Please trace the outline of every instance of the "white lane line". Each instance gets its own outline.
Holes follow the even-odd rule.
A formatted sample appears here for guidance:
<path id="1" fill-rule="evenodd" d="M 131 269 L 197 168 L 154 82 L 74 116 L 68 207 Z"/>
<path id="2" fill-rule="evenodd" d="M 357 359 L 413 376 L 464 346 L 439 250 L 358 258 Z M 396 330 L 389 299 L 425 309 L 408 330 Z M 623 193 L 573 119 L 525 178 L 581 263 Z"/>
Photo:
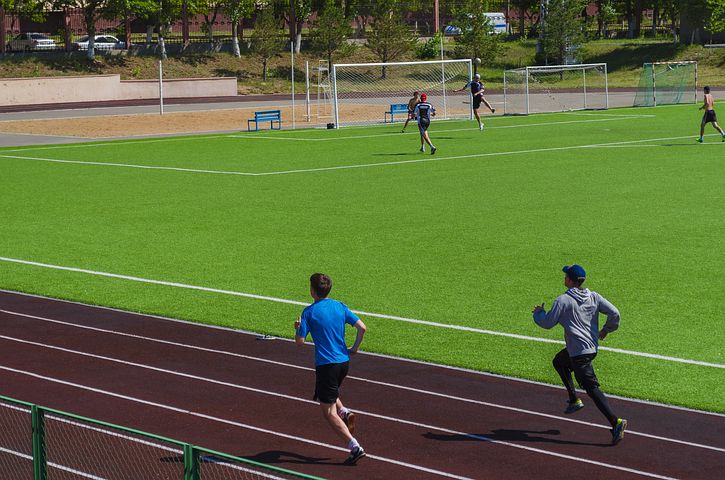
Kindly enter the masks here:
<path id="1" fill-rule="evenodd" d="M 147 165 L 129 164 L 89 161 L 82 161 L 55 159 L 36 157 L 32 157 L 8 155 L 0 155 L 0 158 L 16 159 L 54 163 L 75 164 L 86 165 L 105 166 L 131 168 L 154 170 L 161 170 L 181 172 L 195 173 L 231 175 L 250 176 L 255 176 L 258 174 L 252 173 L 229 171 L 225 171 L 198 169 L 194 169 L 178 167 L 168 167 Z"/>
<path id="2" fill-rule="evenodd" d="M 155 138 L 143 140 L 122 141 L 124 140 L 99 142 L 95 143 L 83 143 L 33 147 L 28 147 L 4 150 L 0 148 L 0 153 L 9 152 L 20 152 L 42 150 L 52 150 L 61 149 L 82 148 L 105 147 L 113 147 L 121 145 L 142 144 L 179 141 L 194 141 L 211 139 L 228 138 L 229 134 L 221 135 L 189 136 Z"/>
<path id="3" fill-rule="evenodd" d="M 220 350 L 184 344 L 176 342 L 138 335 L 82 325 L 46 318 L 0 310 L 0 312 L 86 330 L 94 331 L 189 349 L 254 361 L 293 369 L 312 372 L 313 368 L 306 367 L 273 360 Z M 610 429 L 607 426 L 560 416 L 499 404 L 445 394 L 427 390 L 354 376 L 347 376 L 348 379 L 385 387 L 456 401 L 546 418 L 602 429 Z M 180 373 L 140 364 L 84 352 L 72 350 L 47 344 L 0 335 L 3 339 L 76 354 L 164 372 L 218 384 L 263 393 L 252 388 Z M 628 430 L 628 434 L 640 436 L 657 440 L 717 451 L 725 453 L 725 448 L 718 447 Z M 298 399 L 281 394 L 277 394 L 281 397 Z M 315 402 L 299 399 L 308 403 Z M 371 412 L 367 415 L 375 416 Z"/>
<path id="4" fill-rule="evenodd" d="M 497 440 L 484 435 L 477 435 L 437 426 L 404 420 L 397 418 L 356 410 L 362 414 L 389 421 L 460 436 L 546 455 L 594 465 L 606 468 L 633 473 L 653 478 L 670 479 L 669 477 L 626 467 L 568 455 L 505 441 Z M 250 426 L 216 418 L 203 414 L 140 399 L 91 387 L 86 386 L 0 365 L 0 369 L 32 376 L 47 381 L 59 383 L 141 403 L 175 411 L 182 411 L 199 417 L 250 428 Z M 398 465 L 452 478 L 467 478 L 389 458 L 373 455 L 367 455 L 371 458 Z M 240 386 L 223 382 L 211 381 L 224 385 L 310 404 L 315 405 L 314 401 L 253 388 Z M 304 442 L 344 451 L 343 448 L 300 437 L 294 436 L 256 427 L 251 427 L 252 430 L 260 431 Z M 205 381 L 211 380 L 186 374 L 120 361 L 120 363 L 132 365 Z M 106 360 L 116 361 L 105 357 L 99 357 Z"/>
<path id="5" fill-rule="evenodd" d="M 142 283 L 166 286 L 227 295 L 293 305 L 306 306 L 310 303 L 267 296 L 185 284 L 110 273 L 90 270 L 79 268 L 54 265 L 6 257 L 0 257 L 0 261 L 39 267 L 131 281 Z M 563 341 L 476 328 L 435 322 L 404 317 L 363 311 L 359 310 L 352 310 L 357 314 L 377 318 L 427 326 L 437 328 L 441 328 L 495 336 L 500 336 L 519 340 L 543 343 L 564 344 Z M 657 354 L 601 346 L 599 350 L 652 359 L 708 367 L 725 369 L 725 364 L 720 364 Z"/>
<path id="6" fill-rule="evenodd" d="M 258 338 L 259 332 L 248 331 L 240 329 L 208 324 L 201 324 L 196 322 L 151 314 L 144 314 L 101 305 L 91 305 L 76 301 L 53 298 L 41 295 L 8 290 L 0 288 L 0 292 L 18 296 L 24 296 L 85 307 L 91 309 L 95 309 L 116 312 L 141 318 L 150 318 L 177 323 L 181 325 L 216 330 L 233 334 L 252 335 Z M 563 386 L 517 377 L 467 368 L 433 363 L 420 360 L 370 352 L 360 351 L 360 355 L 371 356 L 401 362 L 427 366 L 485 377 L 491 377 L 519 383 L 524 383 L 559 390 L 564 390 Z M 716 412 L 695 409 L 681 406 L 612 394 L 607 396 L 628 402 L 691 413 L 725 418 L 725 414 Z M 82 325 L 37 317 L 34 318 L 74 326 L 80 328 L 93 328 Z M 281 337 L 275 338 L 275 340 L 292 343 L 292 339 Z M 127 335 L 121 332 L 98 330 L 121 335 Z M 203 348 L 185 344 L 177 344 L 190 348 Z M 230 352 L 210 350 L 219 353 L 232 355 Z M 153 341 L 158 340 L 148 337 L 139 337 Z M 254 357 L 250 357 L 260 361 L 265 360 Z M 14 314 L 14 312 L 4 311 L 5 313 Z M 293 365 L 283 364 L 287 366 L 294 367 Z M 581 389 L 577 391 L 584 393 Z"/>
<path id="7" fill-rule="evenodd" d="M 270 176 L 354 169 L 402 165 L 466 159 L 548 152 L 630 145 L 649 142 L 692 138 L 692 135 L 684 136 L 645 139 L 605 143 L 531 149 L 499 152 L 493 152 L 445 157 L 439 157 L 430 156 L 408 160 L 345 165 L 264 172 L 249 172 L 214 170 L 196 169 L 177 167 L 166 167 L 132 164 L 54 159 L 41 157 L 31 157 L 16 155 L 5 155 L 0 153 L 1 158 L 68 164 L 133 168 L 152 170 L 163 170 L 188 173 L 224 175 L 232 175 L 254 177 Z M 508 127 L 496 127 L 500 128 L 510 128 Z"/>
<path id="8" fill-rule="evenodd" d="M 217 417 L 193 411 L 122 394 L 42 375 L 32 372 L 0 365 L 0 370 L 28 376 L 45 381 L 59 384 L 121 399 L 199 418 L 254 431 L 295 441 L 344 452 L 349 452 L 346 448 L 294 435 L 284 433 L 247 424 Z M 468 478 L 414 464 L 404 462 L 390 458 L 369 454 L 366 457 L 373 459 L 440 476 L 463 480 L 473 480 Z"/>
<path id="9" fill-rule="evenodd" d="M 78 476 L 94 480 L 106 480 L 105 478 L 86 473 L 75 469 L 58 464 L 54 462 L 48 462 L 47 465 L 49 466 L 65 472 L 71 473 Z M 12 455 L 26 460 L 33 461 L 33 456 L 2 447 L 0 447 L 0 452 Z"/>

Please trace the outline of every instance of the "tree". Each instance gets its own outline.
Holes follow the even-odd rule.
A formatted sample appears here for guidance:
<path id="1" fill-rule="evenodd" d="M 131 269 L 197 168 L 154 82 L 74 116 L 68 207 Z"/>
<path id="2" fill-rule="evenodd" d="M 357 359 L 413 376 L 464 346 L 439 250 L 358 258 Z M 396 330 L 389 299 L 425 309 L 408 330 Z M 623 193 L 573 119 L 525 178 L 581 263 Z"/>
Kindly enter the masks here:
<path id="1" fill-rule="evenodd" d="M 166 35 L 169 31 L 172 23 L 181 17 L 182 3 L 183 0 L 134 0 L 134 10 L 138 19 L 145 20 L 154 25 L 157 31 L 160 54 L 161 58 L 165 60 L 167 55 L 165 40 Z"/>
<path id="2" fill-rule="evenodd" d="M 417 40 L 402 19 L 402 7 L 395 0 L 379 0 L 376 6 L 375 19 L 372 25 L 372 30 L 367 39 L 367 46 L 381 62 L 386 63 L 397 59 L 406 53 L 412 50 Z M 383 66 L 381 77 L 385 78 L 386 70 Z"/>
<path id="3" fill-rule="evenodd" d="M 546 58 L 551 58 L 557 64 L 564 64 L 568 53 L 573 47 L 582 43 L 584 39 L 582 28 L 582 22 L 579 16 L 586 0 L 549 0 L 548 6 L 545 18 L 543 48 Z"/>
<path id="4" fill-rule="evenodd" d="M 313 48 L 324 53 L 328 61 L 328 68 L 331 68 L 333 54 L 347 46 L 347 40 L 351 35 L 353 30 L 348 19 L 345 18 L 342 10 L 331 0 L 329 0 L 314 24 L 312 31 L 312 44 Z"/>
<path id="5" fill-rule="evenodd" d="M 255 7 L 255 0 L 222 0 L 222 7 L 232 24 L 232 31 L 233 53 L 235 57 L 240 58 L 241 54 L 239 44 L 239 26 L 243 18 L 250 16 L 253 14 Z"/>
<path id="6" fill-rule="evenodd" d="M 485 14 L 488 10 L 488 4 L 479 0 L 467 0 L 461 7 L 455 11 L 457 27 L 461 28 L 461 33 L 456 39 L 455 55 L 460 58 L 480 58 L 483 65 L 492 63 L 500 52 L 501 48 L 499 38 L 495 33 L 489 19 Z"/>
<path id="7" fill-rule="evenodd" d="M 598 0 L 598 13 L 597 17 L 598 25 L 598 37 L 608 37 L 608 24 L 615 20 L 617 16 L 617 13 L 615 9 L 613 0 Z"/>
<path id="8" fill-rule="evenodd" d="M 518 12 L 519 28 L 519 36 L 523 39 L 525 36 L 525 19 L 527 11 L 536 9 L 538 5 L 538 0 L 513 0 L 511 4 Z"/>
<path id="9" fill-rule="evenodd" d="M 203 0 L 198 3 L 193 11 L 197 11 L 203 15 L 204 21 L 202 27 L 203 30 L 206 34 L 211 48 L 214 48 L 213 26 L 219 13 L 222 8 L 222 2 L 218 0 Z"/>
<path id="10" fill-rule="evenodd" d="M 278 53 L 283 47 L 283 43 L 279 36 L 279 29 L 278 23 L 271 8 L 263 8 L 258 14 L 252 35 L 252 49 L 259 57 L 262 62 L 263 68 L 263 80 L 267 81 L 267 67 L 269 59 Z"/>
<path id="11" fill-rule="evenodd" d="M 713 34 L 725 31 L 725 0 L 707 0 L 706 6 L 707 6 L 709 15 L 704 26 L 710 32 L 710 43 L 712 43 Z"/>
<path id="12" fill-rule="evenodd" d="M 106 0 L 57 0 L 52 2 L 53 7 L 58 8 L 77 8 L 82 10 L 83 22 L 85 31 L 88 36 L 88 41 L 87 58 L 90 62 L 95 60 L 95 47 L 96 23 L 103 15 L 103 13 L 107 6 Z"/>
<path id="13" fill-rule="evenodd" d="M 35 21 L 41 21 L 45 18 L 46 14 L 44 7 L 46 3 L 42 0 L 0 0 L 0 55 L 4 55 L 6 51 L 6 33 L 4 29 L 6 13 L 21 14 Z M 13 15 L 10 30 L 15 30 L 15 18 Z"/>

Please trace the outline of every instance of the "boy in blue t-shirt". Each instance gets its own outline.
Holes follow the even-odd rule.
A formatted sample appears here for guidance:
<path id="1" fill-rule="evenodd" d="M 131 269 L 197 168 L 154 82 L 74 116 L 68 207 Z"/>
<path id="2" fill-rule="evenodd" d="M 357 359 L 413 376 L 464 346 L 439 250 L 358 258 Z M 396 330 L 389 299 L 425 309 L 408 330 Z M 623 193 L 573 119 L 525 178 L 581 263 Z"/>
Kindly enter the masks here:
<path id="1" fill-rule="evenodd" d="M 350 454 L 344 463 L 351 466 L 366 454 L 353 435 L 355 427 L 355 415 L 343 405 L 339 397 L 339 389 L 349 370 L 349 355 L 357 353 L 366 331 L 366 325 L 343 303 L 327 298 L 332 287 L 332 279 L 325 274 L 315 273 L 310 278 L 310 294 L 315 302 L 304 309 L 301 316 L 295 323 L 295 341 L 298 346 L 304 345 L 306 336 L 311 334 L 315 347 L 316 382 L 314 400 L 319 400 L 323 415 L 333 429 L 339 436 L 347 441 Z M 347 323 L 358 329 L 354 345 L 348 349 L 345 340 L 345 327 Z"/>

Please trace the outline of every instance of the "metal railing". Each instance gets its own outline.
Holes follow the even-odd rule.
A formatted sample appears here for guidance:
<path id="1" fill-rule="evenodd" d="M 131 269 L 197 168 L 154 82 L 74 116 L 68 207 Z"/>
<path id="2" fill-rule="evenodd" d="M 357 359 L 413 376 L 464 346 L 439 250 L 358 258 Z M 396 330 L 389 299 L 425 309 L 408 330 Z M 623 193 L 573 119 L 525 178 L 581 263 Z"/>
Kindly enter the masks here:
<path id="1" fill-rule="evenodd" d="M 271 479 L 291 479 L 324 480 L 316 477 L 229 455 L 150 433 L 104 422 L 6 397 L 0 395 L 0 470 L 3 478 L 45 480 L 68 478 L 81 478 L 97 480 L 126 479 L 140 480 L 151 479 L 205 480 Z"/>

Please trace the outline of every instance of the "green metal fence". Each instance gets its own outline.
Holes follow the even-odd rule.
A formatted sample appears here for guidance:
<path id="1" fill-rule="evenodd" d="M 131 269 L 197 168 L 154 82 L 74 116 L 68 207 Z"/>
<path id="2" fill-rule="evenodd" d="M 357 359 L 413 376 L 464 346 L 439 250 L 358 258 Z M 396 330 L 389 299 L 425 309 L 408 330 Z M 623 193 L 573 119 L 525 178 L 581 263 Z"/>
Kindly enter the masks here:
<path id="1" fill-rule="evenodd" d="M 2 478 L 44 480 L 86 479 L 101 480 L 144 480 L 148 479 L 181 480 L 296 479 L 324 480 L 316 477 L 229 455 L 160 436 L 0 396 L 0 470 Z"/>

